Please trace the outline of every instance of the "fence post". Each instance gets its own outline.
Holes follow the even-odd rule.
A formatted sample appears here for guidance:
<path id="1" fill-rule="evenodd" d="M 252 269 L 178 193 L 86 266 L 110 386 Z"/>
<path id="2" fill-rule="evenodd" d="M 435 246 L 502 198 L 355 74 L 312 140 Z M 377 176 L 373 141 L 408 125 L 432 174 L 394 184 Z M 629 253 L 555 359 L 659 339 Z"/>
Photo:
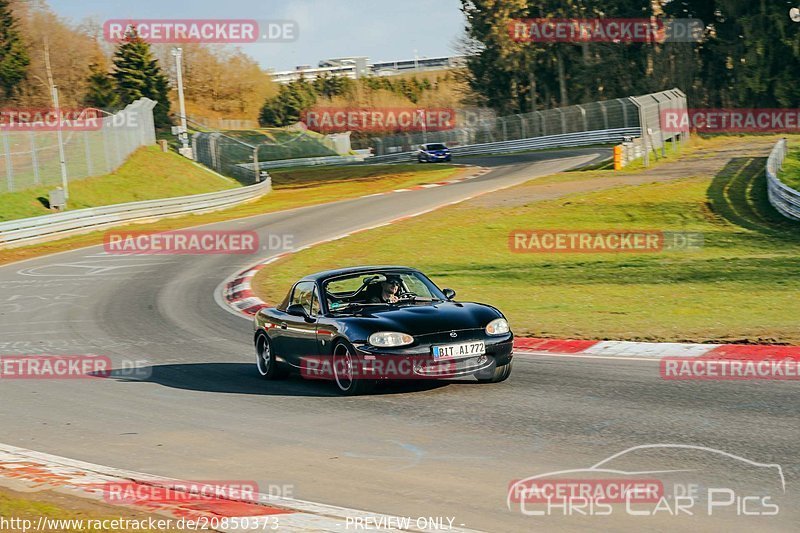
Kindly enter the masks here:
<path id="1" fill-rule="evenodd" d="M 565 116 L 562 108 L 556 108 L 556 111 L 558 111 L 560 115 L 561 119 L 562 129 L 562 134 L 566 134 L 567 129 Z"/>
<path id="2" fill-rule="evenodd" d="M 588 123 L 587 120 L 586 111 L 584 107 L 580 105 L 576 105 L 580 111 L 582 117 L 583 125 L 583 131 L 589 131 Z"/>
<path id="3" fill-rule="evenodd" d="M 38 164 L 38 158 L 36 145 L 35 140 L 35 132 L 30 130 L 30 135 L 31 157 L 34 176 L 34 184 L 39 186 L 40 182 L 40 178 Z"/>
<path id="4" fill-rule="evenodd" d="M 527 138 L 527 129 L 525 124 L 525 120 L 521 114 L 517 114 L 516 116 L 518 117 L 520 124 L 520 134 L 522 139 Z"/>
<path id="5" fill-rule="evenodd" d="M 14 188 L 13 169 L 11 158 L 10 147 L 8 137 L 9 133 L 4 131 L 3 135 L 4 155 L 5 158 L 7 178 L 7 192 L 13 192 Z"/>
<path id="6" fill-rule="evenodd" d="M 253 158 L 254 172 L 255 174 L 254 179 L 254 183 L 260 183 L 260 168 L 258 154 L 258 146 L 253 147 Z"/>
<path id="7" fill-rule="evenodd" d="M 609 124 L 607 110 L 605 105 L 605 101 L 600 101 L 599 103 L 601 111 L 603 117 L 604 129 L 607 130 L 609 129 Z"/>

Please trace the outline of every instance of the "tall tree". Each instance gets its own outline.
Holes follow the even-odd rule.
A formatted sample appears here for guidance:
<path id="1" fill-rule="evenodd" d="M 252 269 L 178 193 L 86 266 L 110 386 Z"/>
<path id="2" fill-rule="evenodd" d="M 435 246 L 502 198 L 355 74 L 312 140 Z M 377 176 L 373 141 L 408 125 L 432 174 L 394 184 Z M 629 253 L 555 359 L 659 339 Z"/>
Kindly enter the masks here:
<path id="1" fill-rule="evenodd" d="M 124 41 L 120 43 L 113 58 L 114 68 L 113 74 L 122 104 L 128 104 L 140 98 L 145 97 L 159 102 L 154 109 L 154 122 L 156 127 L 166 127 L 172 123 L 169 117 L 170 105 L 168 96 L 169 88 L 169 83 L 151 52 L 150 45 L 140 37 L 134 28 L 129 32 Z"/>
<path id="2" fill-rule="evenodd" d="M 92 63 L 90 67 L 91 74 L 88 78 L 88 82 L 87 93 L 84 102 L 87 106 L 99 108 L 110 112 L 119 106 L 120 100 L 114 80 L 110 74 L 97 63 Z"/>
<path id="3" fill-rule="evenodd" d="M 16 20 L 11 11 L 9 0 L 0 0 L 0 84 L 6 97 L 10 97 L 20 83 L 26 76 L 26 70 L 30 62 L 26 48 L 17 28 Z"/>
<path id="4" fill-rule="evenodd" d="M 291 125 L 303 119 L 303 114 L 315 104 L 317 99 L 313 84 L 303 79 L 281 86 L 277 95 L 267 100 L 262 108 L 259 118 L 259 123 L 263 126 L 275 126 L 279 127 Z"/>

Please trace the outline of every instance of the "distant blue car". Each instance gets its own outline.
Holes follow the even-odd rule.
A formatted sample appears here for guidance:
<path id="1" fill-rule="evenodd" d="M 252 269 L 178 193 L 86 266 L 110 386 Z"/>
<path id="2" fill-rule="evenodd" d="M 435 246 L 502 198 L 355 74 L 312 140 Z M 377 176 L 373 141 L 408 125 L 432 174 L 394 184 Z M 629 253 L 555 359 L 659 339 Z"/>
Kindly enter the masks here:
<path id="1" fill-rule="evenodd" d="M 421 163 L 426 162 L 451 161 L 451 151 L 444 143 L 428 143 L 420 145 L 418 152 L 418 161 Z"/>

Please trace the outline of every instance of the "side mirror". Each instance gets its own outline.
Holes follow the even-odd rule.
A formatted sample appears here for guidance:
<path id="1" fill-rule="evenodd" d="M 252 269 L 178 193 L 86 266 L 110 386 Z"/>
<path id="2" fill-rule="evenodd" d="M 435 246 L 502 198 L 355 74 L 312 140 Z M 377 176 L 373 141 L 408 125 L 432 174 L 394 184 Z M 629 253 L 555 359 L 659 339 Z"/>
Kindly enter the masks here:
<path id="1" fill-rule="evenodd" d="M 290 315 L 296 316 L 307 317 L 306 309 L 300 304 L 293 304 L 288 307 L 286 312 Z"/>
<path id="2" fill-rule="evenodd" d="M 456 296 L 456 292 L 452 289 L 448 288 L 444 288 L 442 292 L 448 300 L 452 300 Z"/>

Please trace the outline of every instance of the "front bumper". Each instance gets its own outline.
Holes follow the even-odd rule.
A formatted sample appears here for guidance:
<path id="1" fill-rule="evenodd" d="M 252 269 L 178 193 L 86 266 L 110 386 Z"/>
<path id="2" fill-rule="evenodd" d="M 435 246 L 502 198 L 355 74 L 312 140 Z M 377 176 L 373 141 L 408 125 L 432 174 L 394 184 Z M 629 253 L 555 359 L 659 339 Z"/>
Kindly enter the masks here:
<path id="1" fill-rule="evenodd" d="M 467 376 L 493 367 L 507 364 L 513 359 L 513 335 L 509 334 L 495 338 L 488 337 L 477 339 L 458 339 L 465 342 L 476 340 L 484 341 L 486 350 L 484 355 L 471 355 L 458 358 L 434 359 L 431 346 L 448 344 L 442 341 L 398 348 L 376 348 L 367 344 L 355 344 L 362 379 L 392 380 L 413 379 L 437 379 Z"/>

